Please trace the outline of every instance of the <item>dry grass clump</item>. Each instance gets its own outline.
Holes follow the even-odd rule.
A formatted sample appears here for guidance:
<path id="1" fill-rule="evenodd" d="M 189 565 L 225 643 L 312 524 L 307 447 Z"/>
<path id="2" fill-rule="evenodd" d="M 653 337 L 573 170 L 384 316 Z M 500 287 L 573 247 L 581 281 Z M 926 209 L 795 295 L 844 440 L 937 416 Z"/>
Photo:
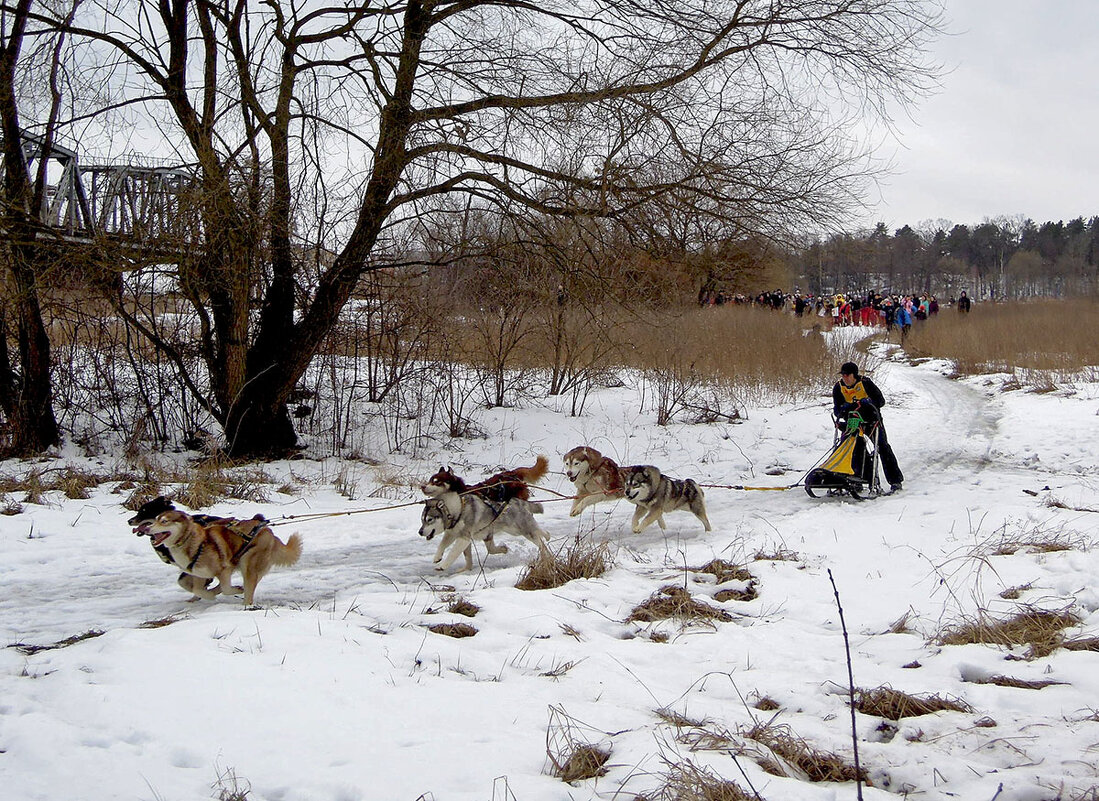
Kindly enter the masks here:
<path id="1" fill-rule="evenodd" d="M 53 650 L 70 646 L 83 641 L 101 636 L 106 632 L 93 629 L 82 633 L 71 636 L 47 645 L 38 645 L 22 643 L 14 643 L 9 646 L 26 655 L 32 655 L 42 651 Z"/>
<path id="2" fill-rule="evenodd" d="M 551 706 L 546 738 L 546 754 L 552 769 L 552 775 L 568 783 L 572 783 L 604 775 L 608 772 L 605 766 L 611 754 L 610 748 L 590 743 L 582 734 L 582 730 L 591 729 L 570 716 L 559 706 Z"/>
<path id="3" fill-rule="evenodd" d="M 661 620 L 674 619 L 681 621 L 686 625 L 699 622 L 711 624 L 715 621 L 726 622 L 733 620 L 732 615 L 725 611 L 694 599 L 685 588 L 674 585 L 669 585 L 661 588 L 646 600 L 634 608 L 625 622 L 653 622 Z"/>
<path id="4" fill-rule="evenodd" d="M 744 589 L 738 589 L 728 588 L 717 591 L 714 595 L 715 600 L 722 602 L 731 600 L 740 601 L 748 601 L 755 600 L 759 595 L 757 586 L 755 582 L 751 580 Z"/>
<path id="5" fill-rule="evenodd" d="M 1032 589 L 1032 584 L 1029 582 L 1021 585 L 1017 585 L 1007 588 L 999 593 L 999 597 L 1006 600 L 1018 600 L 1022 595 L 1024 593 Z"/>
<path id="6" fill-rule="evenodd" d="M 700 567 L 689 569 L 693 572 L 710 574 L 714 576 L 718 585 L 731 580 L 750 581 L 755 578 L 746 568 L 720 559 L 715 559 Z"/>
<path id="7" fill-rule="evenodd" d="M 771 550 L 760 549 L 751 557 L 755 561 L 799 561 L 800 557 L 796 552 L 785 548 L 778 548 Z"/>
<path id="8" fill-rule="evenodd" d="M 610 756 L 610 751 L 595 745 L 583 744 L 577 747 L 566 756 L 561 764 L 554 762 L 554 775 L 567 783 L 571 783 L 601 776 L 607 773 L 605 766 Z"/>
<path id="9" fill-rule="evenodd" d="M 860 769 L 861 776 L 857 775 L 854 766 L 845 762 L 840 756 L 814 749 L 802 739 L 795 736 L 787 726 L 757 725 L 741 734 L 746 738 L 755 741 L 765 746 L 778 757 L 795 767 L 809 780 L 815 782 L 850 782 L 859 779 L 865 784 L 870 785 L 865 768 Z"/>
<path id="10" fill-rule="evenodd" d="M 947 698 L 937 695 L 914 696 L 885 686 L 872 689 L 855 689 L 855 708 L 864 714 L 896 721 L 906 717 L 916 717 L 943 711 L 972 712 L 972 708 L 960 700 Z"/>
<path id="11" fill-rule="evenodd" d="M 953 359 L 960 374 L 1009 373 L 1017 386 L 1046 391 L 1058 384 L 1072 382 L 1082 373 L 1089 374 L 1099 365 L 1099 342 L 1093 334 L 1099 324 L 1099 303 L 1094 299 L 1080 299 L 1000 304 L 975 304 L 970 315 L 939 314 L 935 319 L 914 327 L 907 338 L 906 349 L 910 355 Z"/>
<path id="12" fill-rule="evenodd" d="M 983 613 L 976 620 L 968 620 L 946 628 L 939 634 L 936 641 L 941 645 L 985 644 L 1009 647 L 1024 645 L 1029 646 L 1029 655 L 1033 658 L 1045 656 L 1061 646 L 1064 640 L 1062 630 L 1080 624 L 1080 617 L 1068 611 L 1050 611 L 1026 606 L 1017 614 L 1003 620 L 993 620 Z"/>
<path id="13" fill-rule="evenodd" d="M 597 578 L 605 574 L 613 564 L 613 559 L 610 544 L 606 542 L 595 543 L 589 539 L 577 536 L 572 542 L 555 552 L 542 552 L 523 570 L 514 587 L 523 590 L 537 590 L 557 588 L 575 579 Z"/>
<path id="14" fill-rule="evenodd" d="M 699 766 L 688 760 L 669 764 L 662 785 L 651 793 L 636 796 L 634 801 L 751 801 L 760 799 L 757 794 L 747 792 L 734 782 L 723 779 L 704 766 Z"/>
<path id="15" fill-rule="evenodd" d="M 471 625 L 459 622 L 460 623 L 442 623 L 429 625 L 427 628 L 434 633 L 440 634 L 455 638 L 461 638 L 474 636 L 478 630 Z"/>
<path id="16" fill-rule="evenodd" d="M 1092 637 L 1088 638 L 1080 638 L 1066 639 L 1061 644 L 1064 649 L 1071 651 L 1099 651 L 1099 637 Z"/>
<path id="17" fill-rule="evenodd" d="M 1049 686 L 1066 684 L 1064 682 L 1049 680 L 1025 680 L 1007 676 L 999 675 L 995 675 L 979 679 L 969 679 L 969 683 L 1000 686 L 1005 687 L 1025 689 L 1041 689 Z"/>
<path id="18" fill-rule="evenodd" d="M 157 619 L 148 620 L 140 624 L 137 628 L 146 629 L 152 629 L 164 627 L 172 624 L 184 618 L 176 615 L 169 615 L 169 616 Z"/>
<path id="19" fill-rule="evenodd" d="M 1073 550 L 1087 550 L 1089 544 L 1083 536 L 1073 532 L 1063 531 L 1046 531 L 1037 529 L 1017 535 L 1005 535 L 992 547 L 991 555 L 995 556 L 1012 555 L 1020 551 L 1032 553 L 1049 553 Z"/>
<path id="20" fill-rule="evenodd" d="M 766 695 L 760 696 L 756 694 L 751 705 L 756 709 L 762 711 L 775 711 L 781 708 L 781 704 L 775 700 Z"/>
<path id="21" fill-rule="evenodd" d="M 482 608 L 460 596 L 450 599 L 446 611 L 452 613 L 471 618 L 476 616 Z"/>

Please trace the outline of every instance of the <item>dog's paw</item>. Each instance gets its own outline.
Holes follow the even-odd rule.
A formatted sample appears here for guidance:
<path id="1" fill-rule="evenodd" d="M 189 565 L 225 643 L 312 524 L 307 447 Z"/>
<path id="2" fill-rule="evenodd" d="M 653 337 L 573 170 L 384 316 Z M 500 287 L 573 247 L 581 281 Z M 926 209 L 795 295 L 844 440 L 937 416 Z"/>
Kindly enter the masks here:
<path id="1" fill-rule="evenodd" d="M 507 554 L 509 549 L 507 545 L 500 545 L 499 544 L 497 553 L 502 554 Z"/>
<path id="2" fill-rule="evenodd" d="M 580 509 L 574 508 L 570 511 L 569 515 L 570 517 L 574 517 L 579 515 L 581 511 Z"/>
<path id="3" fill-rule="evenodd" d="M 631 531 L 635 534 L 639 534 L 642 530 L 640 526 L 634 526 Z"/>

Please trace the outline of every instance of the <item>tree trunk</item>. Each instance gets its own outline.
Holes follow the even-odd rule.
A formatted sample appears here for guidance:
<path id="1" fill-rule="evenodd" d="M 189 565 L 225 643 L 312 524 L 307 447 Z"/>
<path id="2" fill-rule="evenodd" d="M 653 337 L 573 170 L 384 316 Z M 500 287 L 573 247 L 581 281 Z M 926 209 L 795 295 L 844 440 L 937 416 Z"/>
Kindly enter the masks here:
<path id="1" fill-rule="evenodd" d="M 13 369 L 9 364 L 5 375 L 0 378 L 4 384 L 5 411 L 9 419 L 9 441 L 5 451 L 12 456 L 30 456 L 60 444 L 60 432 L 52 406 L 52 390 L 50 382 L 50 343 L 43 323 L 32 268 L 23 265 L 11 265 L 16 287 L 15 297 L 10 300 L 16 321 L 19 359 L 17 368 Z M 17 254 L 14 261 L 22 261 Z"/>

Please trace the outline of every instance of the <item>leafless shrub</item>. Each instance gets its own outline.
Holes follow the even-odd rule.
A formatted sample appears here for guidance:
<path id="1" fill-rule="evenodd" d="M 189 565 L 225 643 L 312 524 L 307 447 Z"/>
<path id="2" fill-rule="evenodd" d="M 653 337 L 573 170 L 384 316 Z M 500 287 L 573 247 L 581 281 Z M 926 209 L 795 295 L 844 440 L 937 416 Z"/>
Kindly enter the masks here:
<path id="1" fill-rule="evenodd" d="M 940 632 L 935 641 L 942 645 L 987 644 L 1008 647 L 1023 645 L 1029 646 L 1029 655 L 1033 658 L 1047 655 L 1063 644 L 1062 630 L 1080 624 L 1080 618 L 1070 611 L 1051 611 L 1025 606 L 1020 612 L 1006 619 L 996 620 L 982 612 L 980 616 L 947 627 Z"/>
<path id="2" fill-rule="evenodd" d="M 547 757 L 552 768 L 552 774 L 568 784 L 604 775 L 607 771 L 605 766 L 610 756 L 610 747 L 590 743 L 582 734 L 583 729 L 593 730 L 568 715 L 561 706 L 549 706 L 550 719 L 547 727 L 546 744 Z"/>
<path id="3" fill-rule="evenodd" d="M 610 544 L 606 542 L 594 543 L 591 539 L 578 536 L 556 552 L 540 552 L 520 575 L 515 585 L 520 590 L 538 590 L 555 588 L 575 579 L 588 578 L 596 578 L 605 574 L 613 564 Z"/>
<path id="4" fill-rule="evenodd" d="M 757 725 L 741 733 L 745 738 L 753 740 L 765 746 L 778 757 L 796 768 L 811 782 L 851 782 L 857 779 L 870 786 L 864 767 L 862 777 L 857 777 L 855 767 L 845 762 L 840 756 L 814 749 L 804 740 L 795 736 L 787 726 Z"/>
<path id="5" fill-rule="evenodd" d="M 427 626 L 429 630 L 435 633 L 455 638 L 461 638 L 470 637 L 476 635 L 477 629 L 471 625 L 464 623 L 440 623 Z"/>
<path id="6" fill-rule="evenodd" d="M 961 700 L 947 698 L 937 695 L 914 696 L 885 686 L 872 689 L 855 689 L 855 708 L 861 713 L 896 721 L 908 717 L 916 717 L 943 711 L 972 712 L 971 708 Z"/>
<path id="7" fill-rule="evenodd" d="M 724 610 L 696 600 L 682 586 L 668 585 L 660 589 L 630 612 L 625 622 L 653 622 L 661 620 L 674 619 L 679 621 L 684 625 L 699 623 L 727 622 L 733 620 L 733 616 Z"/>

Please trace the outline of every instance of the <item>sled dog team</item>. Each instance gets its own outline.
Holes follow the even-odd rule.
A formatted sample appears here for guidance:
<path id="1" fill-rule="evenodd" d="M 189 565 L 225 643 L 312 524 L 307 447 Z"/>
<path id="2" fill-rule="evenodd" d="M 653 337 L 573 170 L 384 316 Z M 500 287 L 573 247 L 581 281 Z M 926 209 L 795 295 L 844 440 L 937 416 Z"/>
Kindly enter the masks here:
<path id="1" fill-rule="evenodd" d="M 178 584 L 196 599 L 211 599 L 220 594 L 242 595 L 245 605 L 253 605 L 256 586 L 273 566 L 291 566 L 298 561 L 302 548 L 300 535 L 294 534 L 285 543 L 278 539 L 261 515 L 245 520 L 185 514 L 163 496 L 143 504 L 128 521 L 137 536 L 149 536 L 154 550 L 162 560 L 180 569 Z M 473 568 L 473 541 L 483 542 L 489 554 L 507 553 L 508 547 L 493 540 L 499 532 L 526 538 L 545 553 L 549 537 L 532 516 L 543 511 L 543 505 L 530 500 L 529 485 L 537 482 L 548 473 L 549 461 L 540 455 L 533 466 L 502 471 L 472 486 L 446 468 L 441 468 L 421 488 L 426 497 L 418 534 L 428 540 L 439 538 L 433 561 L 437 570 L 448 570 L 461 555 L 465 564 L 457 573 Z M 683 510 L 692 512 L 710 532 L 702 491 L 693 479 L 671 479 L 653 465 L 620 466 L 593 448 L 578 445 L 563 456 L 566 474 L 577 490 L 569 516 L 579 515 L 584 508 L 601 501 L 625 499 L 636 506 L 631 528 L 637 534 L 655 522 L 664 530 L 664 513 Z M 240 571 L 244 586 L 232 586 L 232 574 Z"/>

